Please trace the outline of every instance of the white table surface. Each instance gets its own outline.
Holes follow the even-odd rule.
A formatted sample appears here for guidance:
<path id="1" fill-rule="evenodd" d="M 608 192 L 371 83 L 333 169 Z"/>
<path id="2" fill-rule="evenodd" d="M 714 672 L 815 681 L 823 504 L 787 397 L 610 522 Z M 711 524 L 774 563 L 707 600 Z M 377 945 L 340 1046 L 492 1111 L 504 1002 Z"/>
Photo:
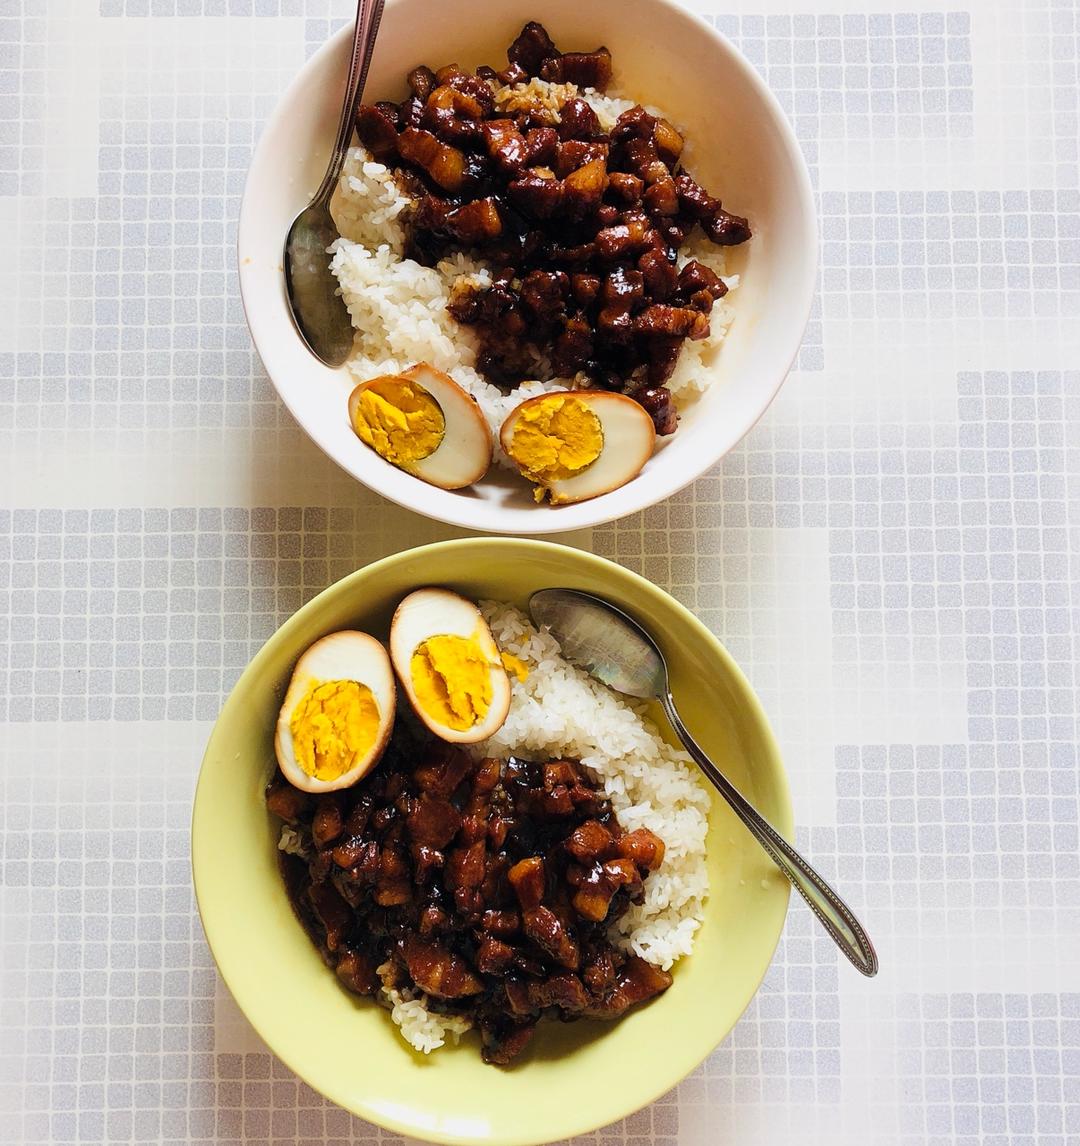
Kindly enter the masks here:
<path id="1" fill-rule="evenodd" d="M 603 1146 L 1080 1143 L 1080 883 L 1077 745 L 1080 367 L 1080 10 L 1074 0 L 786 0 L 696 1 L 760 68 L 791 114 L 813 172 L 822 222 L 821 290 L 798 366 L 766 419 L 714 472 L 665 506 L 570 539 L 644 573 L 696 610 L 744 666 L 775 723 L 792 779 L 801 843 L 864 911 L 884 964 L 874 983 L 849 971 L 797 902 L 764 987 L 730 1038 L 694 1075 L 652 1108 L 581 1141 Z M 188 810 L 202 749 L 225 692 L 262 640 L 303 601 L 340 575 L 381 554 L 451 533 L 360 490 L 313 450 L 275 398 L 246 334 L 235 278 L 233 237 L 246 164 L 261 124 L 298 66 L 351 11 L 350 0 L 0 0 L 0 420 L 0 1139 L 7 1143 L 400 1143 L 329 1105 L 269 1056 L 219 985 L 194 908 L 188 866 Z"/>

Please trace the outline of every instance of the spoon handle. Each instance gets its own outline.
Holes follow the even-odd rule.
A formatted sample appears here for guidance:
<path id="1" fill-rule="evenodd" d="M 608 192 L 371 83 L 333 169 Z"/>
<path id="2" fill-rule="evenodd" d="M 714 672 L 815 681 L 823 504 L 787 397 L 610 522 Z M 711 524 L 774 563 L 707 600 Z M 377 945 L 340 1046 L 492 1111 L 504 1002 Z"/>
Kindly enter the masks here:
<path id="1" fill-rule="evenodd" d="M 316 203 L 329 198 L 332 194 L 342 167 L 352 131 L 356 105 L 364 89 L 385 0 L 358 0 L 358 5 L 347 80 L 343 98 L 341 115 L 329 164 L 321 184 L 312 201 Z"/>
<path id="2" fill-rule="evenodd" d="M 678 714 L 673 698 L 669 692 L 660 697 L 664 711 L 676 734 L 695 761 L 800 894 L 847 958 L 863 974 L 872 978 L 878 971 L 877 955 L 869 938 L 852 911 L 829 885 L 726 778 L 695 741 Z"/>

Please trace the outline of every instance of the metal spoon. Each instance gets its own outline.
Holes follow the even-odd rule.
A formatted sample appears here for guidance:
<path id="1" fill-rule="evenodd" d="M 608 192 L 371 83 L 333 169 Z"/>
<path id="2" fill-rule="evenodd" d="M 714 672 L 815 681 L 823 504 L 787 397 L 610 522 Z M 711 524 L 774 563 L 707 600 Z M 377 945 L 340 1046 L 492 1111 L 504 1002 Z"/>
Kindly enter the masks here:
<path id="1" fill-rule="evenodd" d="M 670 689 L 667 666 L 656 643 L 635 621 L 609 603 L 589 593 L 566 589 L 546 589 L 533 594 L 528 605 L 534 621 L 548 628 L 560 644 L 563 655 L 618 692 L 639 698 L 659 700 L 673 729 L 691 756 L 800 894 L 844 954 L 861 973 L 871 978 L 878 972 L 878 960 L 872 944 L 855 915 L 826 882 L 726 778 L 694 740 L 678 714 Z"/>
<path id="2" fill-rule="evenodd" d="M 298 332 L 312 353 L 328 366 L 336 368 L 345 362 L 353 346 L 353 329 L 345 303 L 337 292 L 337 282 L 330 269 L 327 248 L 339 237 L 328 208 L 342 168 L 351 134 L 356 106 L 363 92 L 385 0 L 359 0 L 352 48 L 339 125 L 327 171 L 310 204 L 294 220 L 286 238 L 283 263 L 286 289 L 290 312 Z"/>

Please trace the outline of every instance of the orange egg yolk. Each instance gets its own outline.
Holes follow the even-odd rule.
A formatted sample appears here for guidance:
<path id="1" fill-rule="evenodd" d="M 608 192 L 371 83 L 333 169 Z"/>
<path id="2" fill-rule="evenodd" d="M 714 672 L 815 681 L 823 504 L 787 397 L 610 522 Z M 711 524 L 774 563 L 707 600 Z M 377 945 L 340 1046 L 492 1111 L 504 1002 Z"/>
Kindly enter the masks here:
<path id="1" fill-rule="evenodd" d="M 598 458 L 604 446 L 603 428 L 597 415 L 583 399 L 570 394 L 553 394 L 521 407 L 506 450 L 527 479 L 545 485 L 570 478 L 584 470 Z"/>
<path id="2" fill-rule="evenodd" d="M 314 684 L 293 710 L 290 720 L 294 754 L 301 769 L 308 775 L 323 781 L 336 780 L 363 760 L 376 745 L 381 723 L 379 706 L 370 688 L 356 681 L 338 680 Z"/>
<path id="3" fill-rule="evenodd" d="M 410 663 L 410 673 L 417 704 L 434 722 L 457 731 L 465 731 L 484 719 L 492 700 L 491 664 L 476 639 L 454 635 L 437 635 L 427 639 L 414 650 Z"/>
<path id="4" fill-rule="evenodd" d="M 527 679 L 529 675 L 529 670 L 526 662 L 512 654 L 505 652 L 501 652 L 500 657 L 503 666 L 507 672 L 513 674 L 520 683 L 524 683 Z"/>
<path id="5" fill-rule="evenodd" d="M 374 381 L 364 388 L 353 412 L 354 430 L 364 442 L 393 464 L 406 467 L 431 455 L 440 445 L 445 435 L 446 425 L 442 409 L 429 392 L 405 378 L 389 377 Z"/>

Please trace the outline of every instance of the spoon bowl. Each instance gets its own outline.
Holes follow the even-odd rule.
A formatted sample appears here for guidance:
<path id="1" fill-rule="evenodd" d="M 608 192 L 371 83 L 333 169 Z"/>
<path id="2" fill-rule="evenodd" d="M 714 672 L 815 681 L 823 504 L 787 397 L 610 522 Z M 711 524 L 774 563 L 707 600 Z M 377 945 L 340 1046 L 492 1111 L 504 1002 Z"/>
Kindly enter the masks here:
<path id="1" fill-rule="evenodd" d="M 609 603 L 585 593 L 562 589 L 538 591 L 531 596 L 529 606 L 533 619 L 556 635 L 564 655 L 609 687 L 623 694 L 643 699 L 659 697 L 667 688 L 667 668 L 661 652 L 641 627 L 626 614 Z"/>
<path id="2" fill-rule="evenodd" d="M 290 226 L 284 246 L 283 267 L 288 306 L 294 325 L 308 349 L 327 366 L 335 369 L 344 365 L 353 346 L 353 331 L 350 317 L 331 269 L 328 248 L 339 236 L 328 207 L 342 169 L 352 132 L 356 106 L 362 95 L 383 10 L 384 0 L 358 0 L 353 42 L 337 133 L 326 172 L 310 204 L 297 215 Z"/>
<path id="3" fill-rule="evenodd" d="M 285 247 L 284 262 L 285 280 L 290 310 L 298 332 L 312 353 L 332 369 L 343 366 L 352 348 L 354 335 L 350 316 L 337 288 L 337 282 L 330 270 L 327 249 L 339 237 L 326 201 L 317 200 L 299 214 L 290 229 Z"/>

